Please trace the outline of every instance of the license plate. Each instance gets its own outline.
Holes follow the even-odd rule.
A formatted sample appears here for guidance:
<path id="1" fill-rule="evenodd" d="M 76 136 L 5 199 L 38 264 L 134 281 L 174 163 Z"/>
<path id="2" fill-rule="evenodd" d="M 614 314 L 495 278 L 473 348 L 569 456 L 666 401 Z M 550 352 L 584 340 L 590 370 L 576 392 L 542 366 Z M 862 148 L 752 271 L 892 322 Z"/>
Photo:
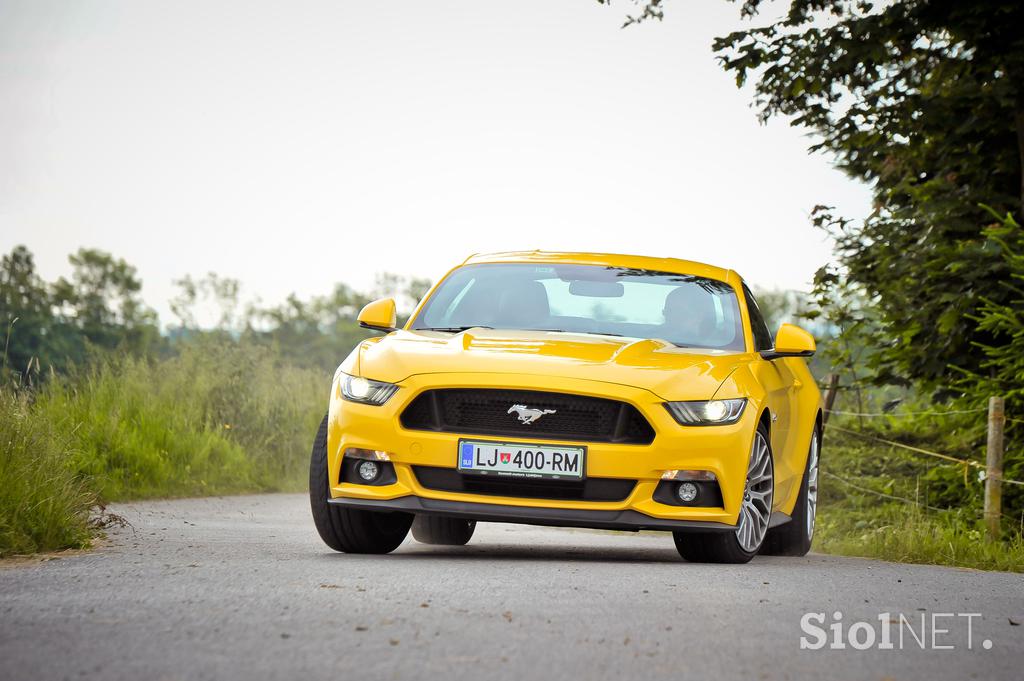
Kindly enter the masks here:
<path id="1" fill-rule="evenodd" d="M 584 469 L 586 448 L 570 446 L 459 440 L 458 468 L 462 473 L 506 477 L 562 479 L 581 480 L 584 476 Z"/>

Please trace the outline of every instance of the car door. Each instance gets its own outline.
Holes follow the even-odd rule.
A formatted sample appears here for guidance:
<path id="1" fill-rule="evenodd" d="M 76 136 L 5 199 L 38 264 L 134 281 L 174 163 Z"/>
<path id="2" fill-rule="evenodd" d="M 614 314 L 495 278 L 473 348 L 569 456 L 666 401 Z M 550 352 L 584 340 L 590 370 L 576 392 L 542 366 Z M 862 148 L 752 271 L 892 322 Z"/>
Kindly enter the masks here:
<path id="1" fill-rule="evenodd" d="M 784 360 L 755 360 L 752 366 L 753 375 L 765 389 L 771 420 L 771 441 L 775 471 L 775 499 L 777 503 L 788 498 L 792 486 L 802 472 L 795 470 L 793 451 L 796 426 L 793 422 L 796 412 L 795 376 Z M 749 288 L 744 284 L 743 289 L 756 351 L 773 350 L 774 341 L 765 321 Z"/>

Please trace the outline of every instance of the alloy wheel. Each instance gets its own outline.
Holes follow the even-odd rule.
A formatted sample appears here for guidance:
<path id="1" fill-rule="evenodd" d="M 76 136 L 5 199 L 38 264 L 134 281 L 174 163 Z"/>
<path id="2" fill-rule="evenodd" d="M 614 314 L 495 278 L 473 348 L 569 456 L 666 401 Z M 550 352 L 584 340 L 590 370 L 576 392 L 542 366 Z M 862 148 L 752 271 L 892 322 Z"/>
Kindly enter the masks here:
<path id="1" fill-rule="evenodd" d="M 809 541 L 813 536 L 815 525 L 818 488 L 819 450 L 820 446 L 818 433 L 815 433 L 812 438 L 811 447 L 809 454 L 807 493 L 807 536 Z"/>
<path id="2" fill-rule="evenodd" d="M 739 521 L 736 531 L 737 539 L 742 549 L 749 553 L 756 552 L 760 548 L 768 528 L 771 513 L 773 494 L 773 464 L 767 440 L 759 430 L 755 436 L 750 458 Z"/>

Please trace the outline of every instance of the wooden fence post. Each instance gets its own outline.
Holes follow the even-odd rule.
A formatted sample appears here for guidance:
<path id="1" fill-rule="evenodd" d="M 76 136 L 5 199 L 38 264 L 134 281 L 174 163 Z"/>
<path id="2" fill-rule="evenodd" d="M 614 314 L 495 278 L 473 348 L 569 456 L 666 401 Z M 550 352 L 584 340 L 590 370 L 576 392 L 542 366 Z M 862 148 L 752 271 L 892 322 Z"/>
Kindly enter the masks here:
<path id="1" fill-rule="evenodd" d="M 1004 398 L 994 395 L 989 401 L 986 458 L 986 471 L 984 501 L 984 517 L 989 540 L 994 541 L 1000 539 L 1001 497 L 1001 487 L 1003 471 L 1003 459 L 1004 441 L 1003 432 L 1005 420 L 1004 407 Z"/>
<path id="2" fill-rule="evenodd" d="M 828 375 L 828 384 L 825 395 L 824 402 L 823 425 L 827 422 L 833 406 L 838 388 L 839 376 L 836 372 Z"/>

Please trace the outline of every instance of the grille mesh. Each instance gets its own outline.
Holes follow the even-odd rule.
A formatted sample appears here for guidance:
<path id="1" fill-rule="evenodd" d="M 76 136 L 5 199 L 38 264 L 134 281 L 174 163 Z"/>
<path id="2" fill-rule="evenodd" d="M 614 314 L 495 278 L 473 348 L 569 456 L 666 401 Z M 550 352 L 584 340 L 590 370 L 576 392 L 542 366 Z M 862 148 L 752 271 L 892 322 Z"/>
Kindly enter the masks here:
<path id="1" fill-rule="evenodd" d="M 427 466 L 413 466 L 413 471 L 420 484 L 428 489 L 486 495 L 535 498 L 556 500 L 621 501 L 628 497 L 636 485 L 636 480 L 604 478 L 588 478 L 581 481 L 558 481 L 527 479 L 516 479 L 462 474 L 455 469 Z"/>
<path id="2" fill-rule="evenodd" d="M 597 397 L 538 391 L 499 389 L 439 389 L 423 392 L 406 408 L 401 417 L 402 426 L 410 429 L 460 433 L 511 436 L 519 438 L 540 436 L 549 439 L 622 443 L 627 444 L 647 444 L 653 441 L 654 431 L 637 409 L 628 403 Z M 529 409 L 552 410 L 531 423 L 521 423 L 518 413 L 508 413 L 512 405 L 526 405 Z"/>

